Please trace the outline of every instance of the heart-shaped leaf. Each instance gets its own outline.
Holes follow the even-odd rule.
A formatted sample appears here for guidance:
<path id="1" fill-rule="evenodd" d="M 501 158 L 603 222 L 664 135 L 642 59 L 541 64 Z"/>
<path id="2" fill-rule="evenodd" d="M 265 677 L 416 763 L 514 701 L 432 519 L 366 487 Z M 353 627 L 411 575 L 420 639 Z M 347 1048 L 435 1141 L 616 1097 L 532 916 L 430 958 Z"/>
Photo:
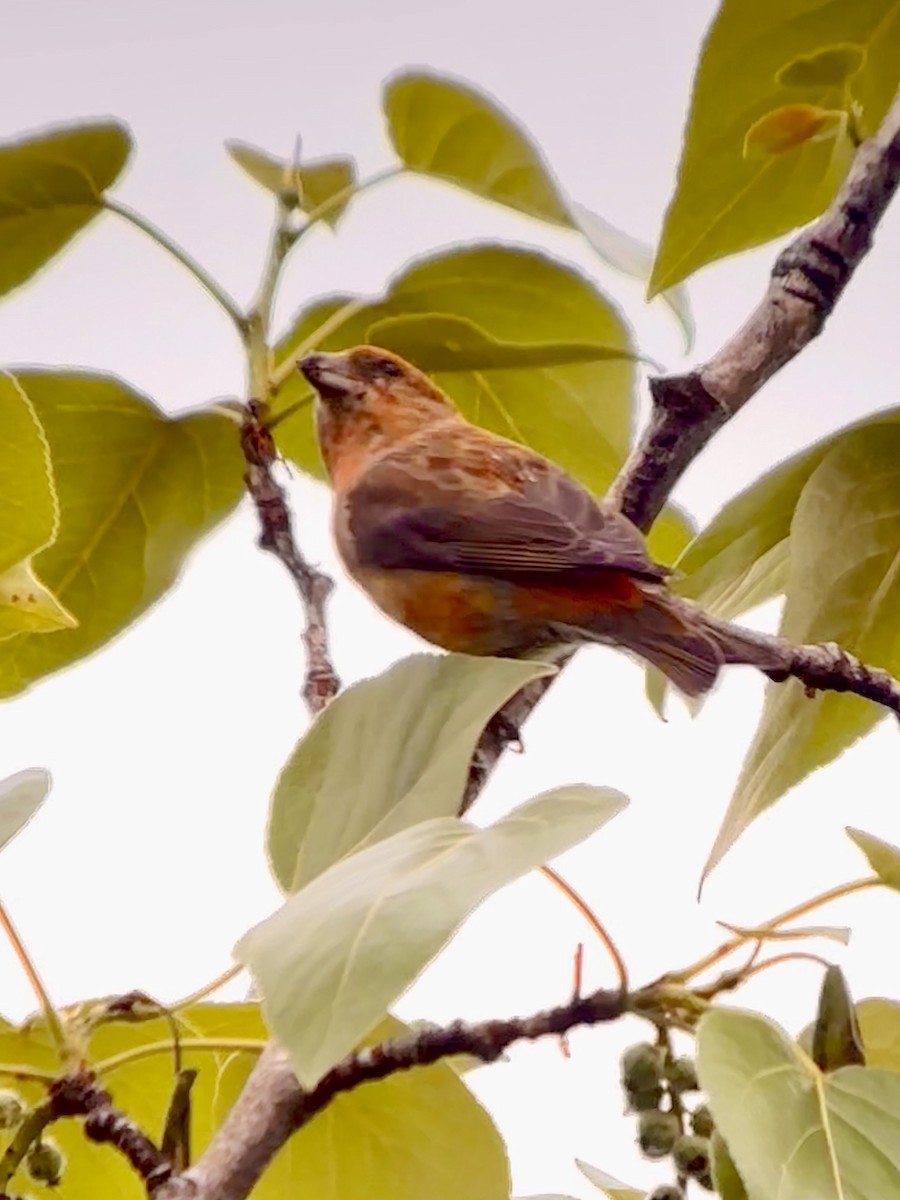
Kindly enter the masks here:
<path id="1" fill-rule="evenodd" d="M 699 1025 L 697 1066 L 701 1085 L 751 1200 L 778 1195 L 783 1200 L 858 1200 L 895 1195 L 900 1174 L 900 1073 L 851 1065 L 824 1076 L 796 1044 L 773 1023 L 758 1014 L 716 1008 L 704 1015 Z"/>

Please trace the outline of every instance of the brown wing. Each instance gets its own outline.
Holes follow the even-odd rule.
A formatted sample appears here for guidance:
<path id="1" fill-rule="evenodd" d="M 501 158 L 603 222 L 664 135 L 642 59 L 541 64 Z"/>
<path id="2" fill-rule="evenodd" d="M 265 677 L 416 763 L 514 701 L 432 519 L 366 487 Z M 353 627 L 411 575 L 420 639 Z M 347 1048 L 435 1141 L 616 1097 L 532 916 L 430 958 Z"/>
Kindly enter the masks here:
<path id="1" fill-rule="evenodd" d="M 641 534 L 626 518 L 601 506 L 589 492 L 552 464 L 525 451 L 506 462 L 492 456 L 484 460 L 470 454 L 455 455 L 410 444 L 384 457 L 363 474 L 350 494 L 346 515 L 360 565 L 440 571 L 448 570 L 502 577 L 558 573 L 582 574 L 597 569 L 618 569 L 651 579 L 660 579 L 669 572 L 649 560 Z"/>

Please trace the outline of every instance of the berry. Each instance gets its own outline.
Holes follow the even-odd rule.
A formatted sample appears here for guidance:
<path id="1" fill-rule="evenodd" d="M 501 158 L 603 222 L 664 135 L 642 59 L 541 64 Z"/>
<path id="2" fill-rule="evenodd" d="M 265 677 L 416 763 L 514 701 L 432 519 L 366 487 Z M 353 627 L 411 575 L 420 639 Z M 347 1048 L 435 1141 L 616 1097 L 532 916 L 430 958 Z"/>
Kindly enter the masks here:
<path id="1" fill-rule="evenodd" d="M 0 1130 L 7 1130 L 12 1129 L 19 1125 L 25 1110 L 25 1106 L 21 1097 L 17 1092 L 7 1089 L 0 1089 Z"/>
<path id="2" fill-rule="evenodd" d="M 678 1169 L 691 1177 L 698 1179 L 710 1173 L 710 1144 L 708 1139 L 691 1134 L 679 1137 L 672 1148 L 673 1158 Z"/>
<path id="3" fill-rule="evenodd" d="M 32 1144 L 26 1155 L 25 1162 L 26 1170 L 33 1181 L 53 1186 L 58 1184 L 62 1176 L 66 1162 L 64 1154 L 52 1140 L 43 1140 Z"/>
<path id="4" fill-rule="evenodd" d="M 680 1093 L 698 1090 L 699 1087 L 694 1060 L 686 1055 L 675 1059 L 668 1063 L 665 1069 L 665 1074 L 670 1086 L 675 1093 Z"/>
<path id="5" fill-rule="evenodd" d="M 651 1091 L 662 1083 L 663 1067 L 662 1055 L 659 1048 L 649 1043 L 639 1043 L 630 1047 L 624 1052 L 620 1063 L 622 1084 L 627 1092 L 634 1093 Z"/>
<path id="6" fill-rule="evenodd" d="M 656 1087 L 646 1091 L 628 1092 L 628 1106 L 630 1111 L 639 1112 L 655 1110 L 659 1109 L 664 1094 L 663 1087 Z"/>
<path id="7" fill-rule="evenodd" d="M 638 1144 L 644 1156 L 650 1159 L 659 1159 L 668 1156 L 679 1139 L 680 1131 L 679 1121 L 673 1114 L 656 1111 L 646 1111 L 639 1114 L 638 1129 Z"/>
<path id="8" fill-rule="evenodd" d="M 707 1138 L 711 1137 L 715 1127 L 714 1121 L 711 1113 L 707 1105 L 700 1105 L 692 1114 L 690 1120 L 693 1133 L 701 1137 Z"/>

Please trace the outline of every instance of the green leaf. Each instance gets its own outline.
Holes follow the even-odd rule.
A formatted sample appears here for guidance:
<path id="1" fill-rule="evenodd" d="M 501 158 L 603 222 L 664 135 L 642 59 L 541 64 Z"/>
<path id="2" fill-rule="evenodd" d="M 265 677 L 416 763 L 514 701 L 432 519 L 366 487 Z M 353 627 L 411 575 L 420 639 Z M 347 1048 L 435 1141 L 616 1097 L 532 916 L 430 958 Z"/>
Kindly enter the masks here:
<path id="1" fill-rule="evenodd" d="M 900 1005 L 897 1001 L 881 998 L 868 998 L 859 1002 L 856 1007 L 857 1020 L 868 1066 L 900 1072 Z"/>
<path id="2" fill-rule="evenodd" d="M 628 330 L 615 308 L 585 277 L 541 255 L 492 245 L 446 252 L 413 265 L 391 283 L 384 300 L 368 302 L 345 297 L 321 301 L 301 314 L 276 349 L 276 364 L 282 364 L 311 349 L 340 350 L 372 341 L 371 328 L 389 317 L 434 316 L 446 331 L 447 320 L 472 324 L 483 338 L 507 345 L 503 362 L 485 370 L 434 370 L 435 382 L 449 394 L 468 419 L 544 453 L 599 495 L 607 489 L 629 450 L 632 432 L 634 364 L 626 358 L 556 366 L 510 365 L 510 345 L 519 345 L 523 361 L 533 360 L 536 345 L 544 355 L 550 345 L 591 345 L 633 353 Z M 277 427 L 278 448 L 307 472 L 322 474 L 313 432 L 311 403 Z M 292 372 L 278 393 L 275 412 L 311 400 L 312 390 L 298 372 Z M 414 365 L 431 372 L 428 353 Z"/>
<path id="3" fill-rule="evenodd" d="M 900 433 L 896 424 L 867 427 L 842 437 L 810 476 L 797 505 L 791 527 L 791 567 L 780 633 L 795 643 L 836 642 L 862 660 L 897 674 L 900 669 L 900 626 L 895 620 L 900 594 Z M 799 681 L 768 685 L 762 717 L 705 871 L 710 871 L 751 821 L 809 773 L 831 761 L 884 717 L 884 709 L 859 697 L 826 692 L 809 699 Z"/>
<path id="4" fill-rule="evenodd" d="M 311 1087 L 362 1038 L 448 940 L 467 915 L 491 893 L 588 837 L 625 806 L 622 794 L 603 789 L 570 786 L 537 797 L 485 830 L 453 818 L 439 818 L 418 824 L 338 862 L 289 899 L 277 912 L 246 934 L 235 950 L 237 958 L 251 969 L 262 994 L 264 1010 L 272 1034 L 285 1046 L 302 1086 Z"/>
<path id="5" fill-rule="evenodd" d="M 43 803 L 49 793 L 51 782 L 50 773 L 43 769 L 36 768 L 23 770 L 0 781 L 0 849 L 4 848 L 24 827 Z"/>
<path id="6" fill-rule="evenodd" d="M 575 1159 L 576 1166 L 589 1181 L 611 1200 L 643 1200 L 646 1194 L 644 1190 L 633 1188 L 599 1169 L 579 1159 Z"/>
<path id="7" fill-rule="evenodd" d="M 866 1064 L 853 1001 L 845 977 L 839 967 L 832 964 L 827 968 L 823 977 L 817 1015 L 813 1031 L 811 1056 L 816 1066 L 823 1072 L 830 1072 L 845 1066 Z"/>
<path id="8" fill-rule="evenodd" d="M 58 533 L 59 513 L 50 452 L 45 433 L 31 401 L 13 376 L 2 372 L 0 376 L 0 567 L 0 640 L 18 633 L 47 632 L 76 626 L 75 620 L 36 576 L 32 564 L 33 556 L 53 543 Z"/>
<path id="9" fill-rule="evenodd" d="M 371 326 L 367 334 L 374 343 L 419 364 L 425 364 L 429 372 L 471 372 L 509 368 L 566 366 L 573 363 L 623 359 L 634 360 L 639 357 L 625 347 L 578 342 L 523 345 L 494 338 L 470 320 L 447 314 L 415 314 L 384 318 Z"/>
<path id="10" fill-rule="evenodd" d="M 823 1076 L 809 1059 L 775 1024 L 756 1014 L 716 1008 L 703 1015 L 698 1028 L 698 1073 L 716 1122 L 752 1200 L 777 1195 L 782 1200 L 860 1200 L 897 1195 L 900 1172 L 900 1074 L 852 1065 Z"/>
<path id="11" fill-rule="evenodd" d="M 880 413 L 831 435 L 777 466 L 726 504 L 707 528 L 696 537 L 676 564 L 683 577 L 674 582 L 679 593 L 700 602 L 704 607 L 729 620 L 783 592 L 788 578 L 790 547 L 789 536 L 795 508 L 808 479 L 832 449 L 844 438 L 862 428 L 878 428 L 900 422 L 900 409 Z"/>
<path id="12" fill-rule="evenodd" d="M 117 123 L 107 122 L 53 129 L 0 146 L 0 296 L 25 282 L 103 209 L 103 192 L 115 182 L 128 158 L 131 142 L 127 128 Z"/>
<path id="13" fill-rule="evenodd" d="M 394 78 L 384 88 L 383 101 L 390 136 L 396 152 L 408 169 L 444 179 L 523 213 L 564 226 L 571 225 L 568 206 L 537 149 L 505 110 L 476 90 L 458 82 L 423 73 L 407 73 Z"/>
<path id="14" fill-rule="evenodd" d="M 706 264 L 780 236 L 818 216 L 831 201 L 852 160 L 853 144 L 846 131 L 826 141 L 805 141 L 784 153 L 745 159 L 743 149 L 748 132 L 770 113 L 788 106 L 807 105 L 829 110 L 855 111 L 864 136 L 874 132 L 888 108 L 900 77 L 899 14 L 896 0 L 871 0 L 848 4 L 811 3 L 807 0 L 761 0 L 751 6 L 744 0 L 723 0 L 704 46 L 695 81 L 676 188 L 666 216 L 649 289 L 651 295 L 676 284 Z M 853 55 L 835 56 L 834 50 L 848 44 L 856 48 Z M 854 73 L 852 58 L 860 65 Z"/>
<path id="15" fill-rule="evenodd" d="M 357 181 L 355 162 L 349 157 L 334 157 L 302 163 L 298 165 L 276 158 L 253 146 L 237 141 L 228 141 L 225 146 L 232 159 L 256 182 L 278 197 L 292 192 L 296 197 L 296 207 L 305 213 L 311 213 L 328 204 L 327 211 L 322 218 L 332 227 L 336 226 L 353 196 L 353 189 Z M 346 197 L 338 199 L 345 191 Z"/>
<path id="16" fill-rule="evenodd" d="M 874 872 L 885 886 L 900 891 L 900 849 L 872 835 L 858 829 L 848 828 L 847 832 L 851 839 L 865 855 Z"/>
<path id="17" fill-rule="evenodd" d="M 747 1193 L 742 1179 L 730 1155 L 727 1145 L 718 1130 L 714 1130 L 711 1141 L 712 1172 L 716 1190 L 722 1200 L 748 1200 Z"/>
<path id="18" fill-rule="evenodd" d="M 255 1200 L 397 1200 L 507 1200 L 510 1191 L 509 1168 L 503 1142 L 488 1114 L 448 1064 L 443 1062 L 399 1073 L 339 1096 L 287 1142 L 251 1193 Z M 248 1074 L 245 1058 L 222 1076 L 217 1111 L 220 1121 L 230 1109 Z M 390 1016 L 365 1040 L 369 1044 L 406 1037 L 410 1030 Z"/>
<path id="19" fill-rule="evenodd" d="M 276 878 L 284 891 L 296 891 L 343 857 L 426 819 L 458 814 L 473 752 L 484 726 L 503 704 L 530 681 L 554 672 L 552 667 L 539 662 L 422 654 L 405 659 L 381 675 L 352 686 L 334 700 L 298 744 L 280 775 L 272 800 L 267 840 L 269 857 Z"/>
<path id="20" fill-rule="evenodd" d="M 409 170 L 435 177 L 528 215 L 580 232 L 604 262 L 641 281 L 649 278 L 653 257 L 650 249 L 581 205 L 573 204 L 565 196 L 537 146 L 504 108 L 486 94 L 458 81 L 430 73 L 412 72 L 397 76 L 385 86 L 383 101 L 390 136 L 397 154 Z M 695 328 L 685 290 L 672 289 L 663 296 L 682 328 L 689 349 Z"/>
<path id="21" fill-rule="evenodd" d="M 0 696 L 12 696 L 37 680 L 97 650 L 159 599 L 174 581 L 190 548 L 229 513 L 241 496 L 243 470 L 235 421 L 219 413 L 192 413 L 173 420 L 117 379 L 92 374 L 21 371 L 15 377 L 37 414 L 49 444 L 60 514 L 60 529 L 54 542 L 35 556 L 34 568 L 53 594 L 79 622 L 78 628 L 63 630 L 52 635 L 26 634 L 0 641 Z"/>

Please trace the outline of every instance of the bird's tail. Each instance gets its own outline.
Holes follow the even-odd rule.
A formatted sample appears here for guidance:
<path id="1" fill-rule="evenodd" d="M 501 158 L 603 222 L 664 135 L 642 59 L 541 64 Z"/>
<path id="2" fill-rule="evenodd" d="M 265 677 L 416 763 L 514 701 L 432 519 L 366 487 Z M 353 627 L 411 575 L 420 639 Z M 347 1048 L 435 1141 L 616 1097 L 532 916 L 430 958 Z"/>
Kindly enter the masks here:
<path id="1" fill-rule="evenodd" d="M 749 664 L 764 670 L 777 670 L 784 665 L 771 640 L 714 618 L 697 605 L 672 595 L 669 591 L 645 588 L 644 603 L 634 611 L 630 622 L 617 622 L 616 640 L 622 647 L 635 653 L 659 669 L 679 691 L 690 697 L 700 697 L 712 688 L 723 665 L 729 663 Z"/>

